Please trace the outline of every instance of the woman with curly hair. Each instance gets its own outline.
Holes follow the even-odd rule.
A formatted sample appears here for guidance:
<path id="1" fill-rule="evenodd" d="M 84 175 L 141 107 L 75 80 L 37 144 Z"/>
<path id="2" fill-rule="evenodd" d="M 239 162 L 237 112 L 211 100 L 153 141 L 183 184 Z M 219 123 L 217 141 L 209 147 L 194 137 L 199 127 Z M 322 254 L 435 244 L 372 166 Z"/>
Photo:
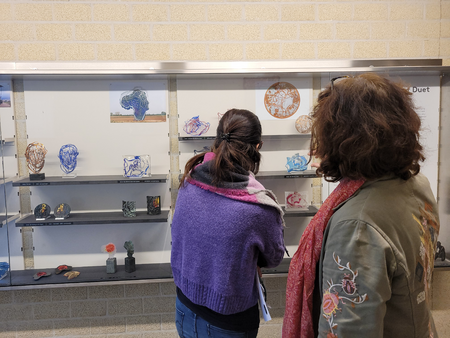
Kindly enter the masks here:
<path id="1" fill-rule="evenodd" d="M 415 110 L 411 94 L 403 85 L 373 73 L 353 77 L 347 76 L 332 79 L 330 84 L 319 94 L 318 101 L 312 112 L 312 136 L 310 150 L 320 161 L 317 165 L 317 172 L 330 182 L 339 182 L 338 186 L 326 200 L 303 234 L 298 249 L 291 262 L 287 283 L 286 308 L 283 326 L 283 337 L 371 338 L 380 337 L 437 337 L 430 309 L 431 278 L 434 264 L 434 255 L 439 229 L 438 208 L 427 178 L 420 173 L 420 162 L 424 161 L 423 149 L 419 141 L 421 122 Z"/>

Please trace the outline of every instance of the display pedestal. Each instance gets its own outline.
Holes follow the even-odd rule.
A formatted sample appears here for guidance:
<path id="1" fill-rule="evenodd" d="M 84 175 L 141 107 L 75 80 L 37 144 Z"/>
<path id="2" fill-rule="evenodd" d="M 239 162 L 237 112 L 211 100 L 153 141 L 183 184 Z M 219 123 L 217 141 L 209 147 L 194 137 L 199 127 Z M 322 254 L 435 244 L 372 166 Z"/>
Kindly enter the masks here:
<path id="1" fill-rule="evenodd" d="M 126 257 L 125 260 L 125 271 L 129 273 L 136 271 L 135 258 L 133 257 Z"/>
<path id="2" fill-rule="evenodd" d="M 115 257 L 113 258 L 108 258 L 106 261 L 106 270 L 107 274 L 111 274 L 116 273 L 117 269 L 117 261 Z"/>
<path id="3" fill-rule="evenodd" d="M 38 174 L 30 174 L 29 176 L 30 180 L 34 181 L 35 180 L 44 180 L 45 178 L 45 173 L 40 173 Z"/>

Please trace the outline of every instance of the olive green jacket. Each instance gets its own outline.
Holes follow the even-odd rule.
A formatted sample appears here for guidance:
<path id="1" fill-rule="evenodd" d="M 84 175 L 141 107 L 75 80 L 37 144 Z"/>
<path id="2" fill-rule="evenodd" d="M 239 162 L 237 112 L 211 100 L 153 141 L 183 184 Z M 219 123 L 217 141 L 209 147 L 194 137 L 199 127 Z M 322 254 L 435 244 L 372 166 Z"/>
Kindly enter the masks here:
<path id="1" fill-rule="evenodd" d="M 367 182 L 350 198 L 337 207 L 326 228 L 318 270 L 322 296 L 321 316 L 319 322 L 319 337 L 336 338 L 373 338 L 377 337 L 410 338 L 438 337 L 434 325 L 430 310 L 430 291 L 437 237 L 439 231 L 438 208 L 429 183 L 424 175 L 420 174 L 406 181 L 392 176 L 373 181 Z"/>

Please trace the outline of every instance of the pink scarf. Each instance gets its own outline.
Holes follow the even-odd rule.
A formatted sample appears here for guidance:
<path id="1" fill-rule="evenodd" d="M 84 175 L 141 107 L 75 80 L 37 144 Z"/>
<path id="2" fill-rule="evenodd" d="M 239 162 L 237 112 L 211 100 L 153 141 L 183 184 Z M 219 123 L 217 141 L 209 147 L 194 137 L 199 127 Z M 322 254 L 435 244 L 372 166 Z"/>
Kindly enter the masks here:
<path id="1" fill-rule="evenodd" d="M 314 283 L 316 271 L 316 265 L 320 257 L 324 231 L 334 211 L 333 209 L 353 195 L 361 186 L 365 182 L 362 180 L 355 180 L 343 179 L 333 192 L 329 196 L 306 228 L 300 240 L 298 249 L 291 260 L 287 282 L 286 297 L 286 305 L 282 333 L 282 338 L 314 338 L 313 320 L 312 316 Z"/>

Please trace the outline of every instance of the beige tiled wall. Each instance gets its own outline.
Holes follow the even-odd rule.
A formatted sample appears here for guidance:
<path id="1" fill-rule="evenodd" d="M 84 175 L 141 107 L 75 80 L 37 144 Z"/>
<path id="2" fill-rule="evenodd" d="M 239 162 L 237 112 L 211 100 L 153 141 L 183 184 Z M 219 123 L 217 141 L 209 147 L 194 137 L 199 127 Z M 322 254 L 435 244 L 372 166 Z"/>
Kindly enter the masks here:
<path id="1" fill-rule="evenodd" d="M 19 0 L 0 2 L 0 61 L 182 61 L 272 60 L 400 58 L 442 58 L 445 65 L 450 65 L 450 0 L 386 0 L 382 1 L 304 0 L 234 0 L 227 2 L 212 0 L 171 1 L 167 0 L 106 0 L 102 1 L 72 0 L 51 1 L 47 0 Z"/>
<path id="2" fill-rule="evenodd" d="M 0 61 L 78 61 L 82 62 L 103 61 L 213 61 L 268 60 L 357 59 L 387 58 L 442 58 L 445 65 L 450 65 L 450 0 L 384 0 L 380 1 L 322 0 L 231 0 L 227 2 L 212 0 L 171 1 L 167 0 L 70 0 L 50 1 L 44 0 L 0 1 Z M 142 284 L 61 288 L 34 290 L 0 291 L 0 338 L 19 337 L 125 337 L 129 338 L 176 337 L 174 318 L 175 289 L 173 283 Z M 266 283 L 273 321 L 261 325 L 259 337 L 280 337 L 284 311 L 286 278 L 267 278 Z M 437 271 L 434 276 L 433 291 L 434 316 L 441 337 L 450 337 L 449 317 L 450 271 Z"/>

